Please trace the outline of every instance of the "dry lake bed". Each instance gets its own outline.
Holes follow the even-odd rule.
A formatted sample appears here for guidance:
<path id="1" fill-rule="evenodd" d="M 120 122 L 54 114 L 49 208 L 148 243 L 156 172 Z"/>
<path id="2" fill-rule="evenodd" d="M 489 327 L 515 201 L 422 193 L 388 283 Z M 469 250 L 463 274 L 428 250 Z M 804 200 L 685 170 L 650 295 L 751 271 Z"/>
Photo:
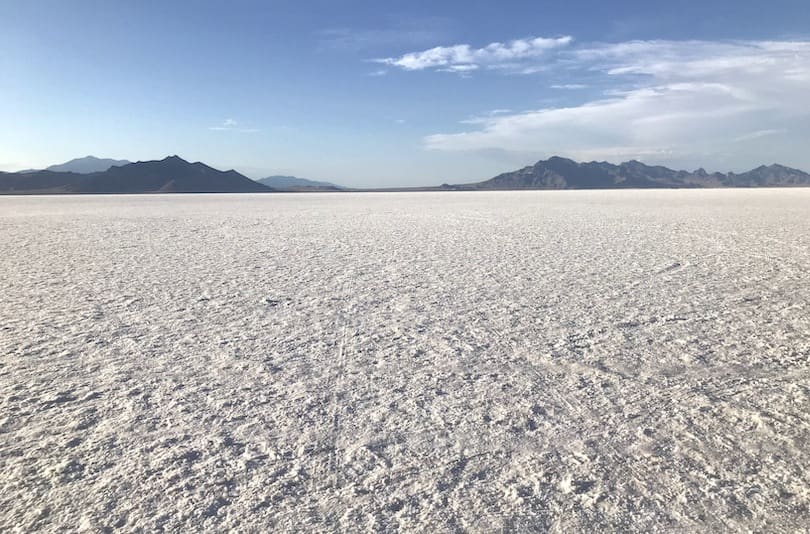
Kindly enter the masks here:
<path id="1" fill-rule="evenodd" d="M 0 197 L 0 531 L 423 532 L 802 532 L 810 522 L 810 189 L 766 190 L 25 197 Z"/>

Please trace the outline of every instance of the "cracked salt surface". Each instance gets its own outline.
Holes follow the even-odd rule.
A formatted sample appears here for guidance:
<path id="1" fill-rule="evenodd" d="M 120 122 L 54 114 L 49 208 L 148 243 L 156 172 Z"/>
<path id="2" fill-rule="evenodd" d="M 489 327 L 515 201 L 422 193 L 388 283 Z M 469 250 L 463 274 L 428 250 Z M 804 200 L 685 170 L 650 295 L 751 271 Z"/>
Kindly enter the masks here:
<path id="1" fill-rule="evenodd" d="M 0 197 L 0 532 L 51 531 L 414 531 L 443 532 L 540 531 L 800 531 L 810 523 L 810 189 L 776 190 L 64 197 Z"/>

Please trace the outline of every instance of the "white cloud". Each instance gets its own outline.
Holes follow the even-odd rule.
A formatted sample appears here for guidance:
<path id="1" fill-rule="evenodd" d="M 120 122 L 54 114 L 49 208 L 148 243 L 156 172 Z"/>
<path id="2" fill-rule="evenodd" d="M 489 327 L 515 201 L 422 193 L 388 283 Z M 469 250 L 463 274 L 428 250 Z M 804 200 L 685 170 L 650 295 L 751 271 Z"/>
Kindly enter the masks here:
<path id="1" fill-rule="evenodd" d="M 212 131 L 230 131 L 244 133 L 256 133 L 261 130 L 253 128 L 248 128 L 240 127 L 238 121 L 230 118 L 226 118 L 220 125 L 207 128 Z"/>
<path id="2" fill-rule="evenodd" d="M 579 90 L 588 88 L 588 84 L 582 84 L 576 83 L 578 84 L 554 84 L 549 87 L 553 89 L 564 90 Z"/>
<path id="3" fill-rule="evenodd" d="M 558 154 L 581 159 L 606 159 L 635 158 L 667 163 L 743 166 L 754 162 L 783 160 L 810 167 L 810 157 L 805 148 L 810 139 L 810 42 L 772 41 L 747 42 L 665 41 L 633 41 L 624 43 L 602 44 L 560 51 L 548 62 L 565 71 L 566 76 L 599 76 L 604 87 L 614 87 L 602 98 L 571 106 L 546 108 L 461 121 L 478 127 L 466 131 L 428 136 L 425 140 L 427 148 L 451 151 L 501 151 L 530 154 L 540 157 Z M 580 84 L 566 84 L 557 88 L 571 88 Z"/>
<path id="4" fill-rule="evenodd" d="M 568 45 L 573 40 L 569 35 L 557 38 L 547 38 L 539 37 L 513 40 L 507 43 L 495 42 L 481 48 L 474 48 L 468 44 L 461 44 L 449 46 L 441 46 L 422 51 L 407 53 L 398 57 L 392 57 L 375 60 L 377 62 L 410 71 L 433 69 L 454 72 L 467 72 L 483 67 L 494 68 L 505 65 L 509 65 L 541 56 L 550 50 Z"/>

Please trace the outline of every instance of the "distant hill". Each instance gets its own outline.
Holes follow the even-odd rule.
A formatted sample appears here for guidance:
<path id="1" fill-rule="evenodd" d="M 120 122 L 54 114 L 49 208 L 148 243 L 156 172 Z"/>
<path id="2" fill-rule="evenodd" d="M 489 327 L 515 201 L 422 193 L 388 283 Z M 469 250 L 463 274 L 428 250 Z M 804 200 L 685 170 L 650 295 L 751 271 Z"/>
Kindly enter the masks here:
<path id="1" fill-rule="evenodd" d="M 87 156 L 71 160 L 65 163 L 48 167 L 45 170 L 53 172 L 70 172 L 82 174 L 87 174 L 106 171 L 113 166 L 121 166 L 131 163 L 126 160 L 103 159 L 92 156 Z"/>
<path id="2" fill-rule="evenodd" d="M 12 194 L 129 193 L 212 193 L 217 192 L 230 193 L 269 192 L 274 190 L 232 170 L 220 171 L 201 163 L 190 163 L 177 156 L 171 156 L 162 160 L 132 163 L 121 166 L 113 166 L 104 171 L 87 174 L 68 172 L 41 171 L 28 173 L 0 173 L 0 193 Z"/>
<path id="3" fill-rule="evenodd" d="M 329 182 L 316 181 L 292 176 L 276 175 L 257 180 L 258 182 L 274 189 L 288 191 L 301 191 L 312 190 L 335 191 L 342 190 L 342 187 Z"/>
<path id="4" fill-rule="evenodd" d="M 810 175 L 802 171 L 776 164 L 760 167 L 744 173 L 708 173 L 702 169 L 694 171 L 677 171 L 661 166 L 650 166 L 634 160 L 616 165 L 605 162 L 580 163 L 562 157 L 553 157 L 516 171 L 504 173 L 479 183 L 441 186 L 445 189 L 460 190 L 509 190 L 532 189 L 609 189 L 632 188 L 707 188 L 730 187 L 775 187 L 810 186 Z"/>

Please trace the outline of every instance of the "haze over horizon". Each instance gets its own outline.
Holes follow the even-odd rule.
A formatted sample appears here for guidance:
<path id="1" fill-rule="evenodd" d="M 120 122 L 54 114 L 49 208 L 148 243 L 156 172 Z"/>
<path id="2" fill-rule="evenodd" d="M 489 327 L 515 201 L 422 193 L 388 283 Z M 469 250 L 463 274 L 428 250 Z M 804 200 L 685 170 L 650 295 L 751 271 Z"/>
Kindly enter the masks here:
<path id="1" fill-rule="evenodd" d="M 740 171 L 775 162 L 810 171 L 810 109 L 805 98 L 810 85 L 810 12 L 803 1 L 776 1 L 766 8 L 722 1 L 682 6 L 663 6 L 631 1 L 616 6 L 591 1 L 566 4 L 509 2 L 492 5 L 350 2 L 275 2 L 272 7 L 255 1 L 144 3 L 45 0 L 33 2 L 0 2 L 0 73 L 0 171 L 42 168 L 88 154 L 131 161 L 160 159 L 172 153 L 222 169 L 233 168 L 255 179 L 280 173 L 330 181 L 353 187 L 428 185 L 482 180 L 554 155 L 616 163 L 632 159 L 685 170 Z"/>

